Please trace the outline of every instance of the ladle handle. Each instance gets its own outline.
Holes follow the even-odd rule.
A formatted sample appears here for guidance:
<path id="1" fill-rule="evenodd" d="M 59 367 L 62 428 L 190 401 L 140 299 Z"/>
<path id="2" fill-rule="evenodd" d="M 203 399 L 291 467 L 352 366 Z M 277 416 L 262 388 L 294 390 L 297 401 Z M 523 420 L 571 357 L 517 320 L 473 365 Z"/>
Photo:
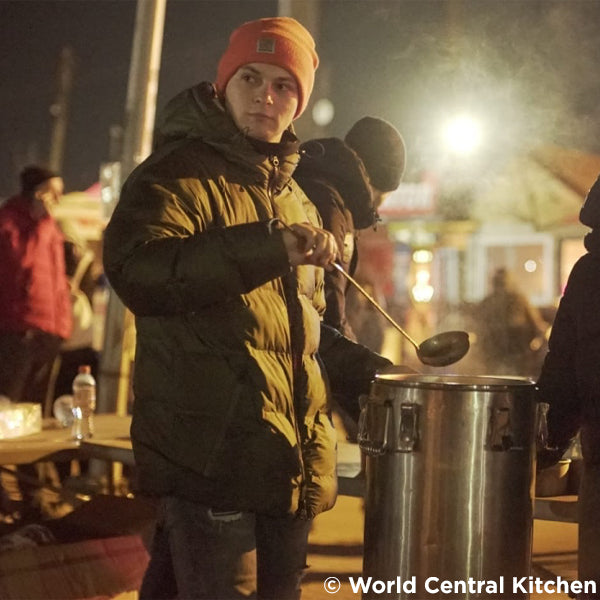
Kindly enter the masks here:
<path id="1" fill-rule="evenodd" d="M 392 326 L 396 329 L 414 346 L 416 350 L 419 350 L 419 344 L 394 320 L 379 304 L 375 299 L 371 297 L 365 289 L 350 275 L 344 270 L 342 266 L 337 263 L 331 263 L 333 267 L 337 270 L 353 285 L 362 293 L 365 297 L 388 321 Z"/>
<path id="2" fill-rule="evenodd" d="M 353 277 L 346 272 L 342 266 L 334 262 L 330 264 L 337 270 L 353 285 L 358 289 L 373 306 L 377 309 L 379 313 L 383 315 L 393 327 L 399 331 L 414 347 L 419 352 L 419 345 L 371 296 L 364 289 Z M 300 241 L 302 241 L 302 237 L 292 228 L 287 223 L 280 221 L 279 221 L 282 227 L 291 233 Z"/>

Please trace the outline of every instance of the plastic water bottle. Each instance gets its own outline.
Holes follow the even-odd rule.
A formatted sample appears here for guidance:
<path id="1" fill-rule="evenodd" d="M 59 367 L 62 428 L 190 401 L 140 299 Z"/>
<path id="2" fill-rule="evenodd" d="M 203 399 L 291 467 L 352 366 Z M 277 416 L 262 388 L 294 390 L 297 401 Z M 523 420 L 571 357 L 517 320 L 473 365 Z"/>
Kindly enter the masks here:
<path id="1" fill-rule="evenodd" d="M 93 436 L 94 428 L 93 418 L 96 405 L 96 382 L 94 378 L 91 374 L 91 367 L 88 365 L 83 365 L 79 367 L 77 376 L 74 378 L 72 386 L 73 392 L 73 408 L 72 437 L 79 440 L 89 438 Z"/>

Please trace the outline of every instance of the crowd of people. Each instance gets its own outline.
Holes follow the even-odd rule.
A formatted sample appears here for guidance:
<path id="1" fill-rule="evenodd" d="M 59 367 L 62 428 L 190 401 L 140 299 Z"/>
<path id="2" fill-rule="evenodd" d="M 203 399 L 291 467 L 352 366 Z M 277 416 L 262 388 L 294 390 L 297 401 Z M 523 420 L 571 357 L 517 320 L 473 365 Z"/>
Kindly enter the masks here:
<path id="1" fill-rule="evenodd" d="M 357 232 L 377 224 L 379 204 L 399 186 L 405 167 L 405 146 L 400 132 L 385 119 L 369 116 L 359 119 L 343 138 L 319 138 L 301 144 L 292 125 L 308 106 L 319 61 L 312 34 L 293 18 L 277 17 L 246 22 L 233 31 L 214 80 L 197 84 L 174 97 L 157 117 L 153 153 L 125 180 L 119 202 L 104 234 L 104 269 L 113 289 L 136 318 L 136 349 L 131 437 L 136 461 L 136 492 L 156 499 L 158 518 L 149 562 L 139 598 L 299 598 L 312 518 L 333 506 L 336 499 L 336 439 L 331 412 L 333 398 L 354 423 L 359 413 L 358 395 L 367 391 L 374 376 L 396 365 L 370 347 L 357 342 L 346 311 L 347 280 L 331 266 L 335 261 L 351 274 L 357 269 Z M 15 402 L 30 401 L 46 406 L 57 393 L 67 393 L 78 363 L 97 365 L 97 356 L 88 344 L 70 344 L 74 287 L 91 297 L 96 280 L 86 245 L 51 216 L 64 188 L 61 176 L 40 166 L 23 169 L 20 191 L 0 208 L 0 393 Z M 600 502 L 598 351 L 596 340 L 600 187 L 597 181 L 582 210 L 581 221 L 593 229 L 586 239 L 587 254 L 576 264 L 557 314 L 538 385 L 541 400 L 549 403 L 550 442 L 562 452 L 581 428 L 585 470 L 581 495 L 580 546 L 589 558 L 580 562 L 580 577 L 600 581 L 598 527 L 594 516 Z M 524 374 L 527 353 L 543 335 L 546 326 L 501 268 L 493 276 L 493 293 L 478 306 L 481 347 L 496 374 Z M 22 514 L 34 507 L 31 488 L 22 485 Z M 13 510 L 4 496 L 2 511 Z M 52 386 L 51 374 L 62 364 Z"/>

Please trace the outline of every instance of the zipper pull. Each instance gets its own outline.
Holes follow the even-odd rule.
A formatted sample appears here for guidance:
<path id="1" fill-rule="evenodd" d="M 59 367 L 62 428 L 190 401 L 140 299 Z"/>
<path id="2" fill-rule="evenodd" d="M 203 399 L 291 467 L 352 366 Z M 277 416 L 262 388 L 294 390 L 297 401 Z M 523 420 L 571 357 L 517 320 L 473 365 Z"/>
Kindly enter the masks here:
<path id="1" fill-rule="evenodd" d="M 276 190 L 275 189 L 276 184 L 277 180 L 280 161 L 277 155 L 273 155 L 268 158 L 273 167 L 273 171 L 269 177 L 268 190 L 270 195 L 272 199 Z"/>

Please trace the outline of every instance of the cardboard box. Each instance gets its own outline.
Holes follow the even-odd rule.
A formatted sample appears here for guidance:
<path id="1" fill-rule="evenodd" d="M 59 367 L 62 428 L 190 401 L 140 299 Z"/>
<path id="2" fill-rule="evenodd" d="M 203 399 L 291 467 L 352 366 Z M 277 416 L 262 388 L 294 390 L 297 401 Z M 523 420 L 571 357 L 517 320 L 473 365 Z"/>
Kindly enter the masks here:
<path id="1" fill-rule="evenodd" d="M 148 554 L 138 534 L 118 537 L 90 540 L 74 543 L 29 547 L 0 553 L 0 597 L 4 600 L 56 600 L 113 598 L 123 593 L 138 590 L 149 559 Z"/>

